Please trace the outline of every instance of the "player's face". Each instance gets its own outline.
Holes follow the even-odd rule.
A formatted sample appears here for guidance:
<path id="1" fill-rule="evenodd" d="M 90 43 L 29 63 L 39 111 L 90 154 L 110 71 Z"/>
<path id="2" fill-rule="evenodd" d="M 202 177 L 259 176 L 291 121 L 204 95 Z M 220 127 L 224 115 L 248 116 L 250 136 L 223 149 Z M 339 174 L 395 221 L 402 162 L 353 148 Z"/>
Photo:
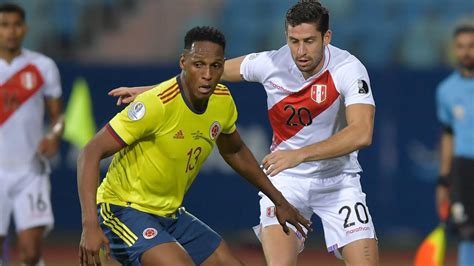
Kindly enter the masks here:
<path id="1" fill-rule="evenodd" d="M 0 50 L 15 51 L 21 48 L 22 42 L 24 37 L 26 33 L 26 26 L 20 15 L 14 12 L 0 12 Z"/>
<path id="2" fill-rule="evenodd" d="M 467 32 L 465 33 L 461 33 L 457 35 L 454 41 L 454 53 L 459 63 L 461 68 L 466 69 L 470 71 L 474 71 L 474 32 Z"/>
<path id="3" fill-rule="evenodd" d="M 331 32 L 327 31 L 323 36 L 315 24 L 307 23 L 303 23 L 295 26 L 288 25 L 286 30 L 287 43 L 291 51 L 292 57 L 296 65 L 306 79 L 307 78 L 317 73 L 322 68 L 324 61 L 324 50 L 326 45 L 329 44 L 331 37 Z"/>
<path id="4" fill-rule="evenodd" d="M 180 66 L 182 70 L 183 81 L 189 97 L 192 103 L 198 103 L 206 100 L 210 97 L 218 83 L 223 73 L 224 67 L 224 49 L 218 44 L 207 41 L 198 41 L 193 43 L 190 50 L 186 51 L 181 57 L 180 62 Z"/>

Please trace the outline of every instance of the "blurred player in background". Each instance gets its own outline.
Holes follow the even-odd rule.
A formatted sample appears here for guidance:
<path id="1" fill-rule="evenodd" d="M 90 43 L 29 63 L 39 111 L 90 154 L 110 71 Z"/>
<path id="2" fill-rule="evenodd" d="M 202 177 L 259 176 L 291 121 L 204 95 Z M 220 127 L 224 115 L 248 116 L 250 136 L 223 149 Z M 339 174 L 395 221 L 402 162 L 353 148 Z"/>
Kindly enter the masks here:
<path id="1" fill-rule="evenodd" d="M 474 265 L 474 136 L 474 20 L 459 24 L 454 31 L 454 54 L 458 63 L 458 69 L 438 85 L 436 98 L 438 118 L 444 129 L 441 139 L 440 176 L 436 192 L 438 210 L 442 210 L 442 206 L 447 202 L 451 202 L 450 219 L 454 224 L 461 239 L 458 254 L 459 265 Z"/>
<path id="2" fill-rule="evenodd" d="M 181 73 L 138 96 L 136 100 L 115 117 L 86 145 L 78 159 L 78 185 L 82 211 L 83 229 L 80 246 L 81 265 L 99 264 L 99 248 L 104 245 L 118 261 L 125 265 L 240 265 L 240 261 L 232 255 L 226 244 L 217 233 L 181 207 L 183 198 L 215 144 L 224 160 L 237 172 L 258 188 L 276 203 L 275 215 L 285 231 L 289 233 L 286 222 L 295 225 L 300 233 L 305 234 L 300 224 L 309 229 L 309 224 L 270 182 L 247 147 L 242 141 L 236 128 L 237 111 L 229 90 L 225 86 L 218 84 L 224 69 L 225 38 L 219 31 L 210 27 L 195 27 L 185 35 L 185 48 L 180 60 Z M 100 159 L 116 153 L 103 182 L 97 190 Z M 97 204 L 99 204 L 99 215 L 97 215 Z"/>
<path id="3" fill-rule="evenodd" d="M 8 233 L 9 223 L 12 213 L 17 233 L 19 252 L 21 262 L 26 265 L 43 265 L 41 258 L 41 244 L 43 236 L 53 227 L 54 220 L 50 200 L 50 183 L 49 178 L 50 168 L 46 157 L 52 157 L 58 150 L 64 126 L 59 72 L 54 62 L 49 58 L 41 54 L 22 48 L 22 43 L 27 31 L 25 20 L 25 12 L 20 6 L 10 3 L 0 4 L 0 182 L 0 247 Z M 45 135 L 44 131 L 44 120 L 45 110 L 49 117 L 50 127 Z"/>
<path id="4" fill-rule="evenodd" d="M 278 50 L 251 54 L 226 61 L 223 79 L 234 82 L 243 80 L 262 83 L 266 91 L 269 116 L 274 133 L 271 153 L 263 159 L 263 164 L 273 183 L 294 206 L 309 220 L 314 212 L 322 219 L 327 249 L 345 260 L 347 265 L 378 265 L 378 250 L 374 226 L 361 188 L 359 172 L 363 171 L 357 160 L 358 150 L 371 144 L 374 118 L 374 101 L 367 71 L 360 61 L 348 52 L 330 45 L 329 13 L 317 0 L 302 0 L 288 10 L 285 20 L 287 44 Z M 286 235 L 278 229 L 278 222 L 274 214 L 274 203 L 261 193 L 260 210 L 260 225 L 256 229 L 263 246 L 268 265 L 297 265 L 297 254 L 303 249 L 304 237 L 296 233 Z M 117 104 L 130 102 L 139 93 L 151 87 L 142 87 L 137 89 L 119 88 L 111 91 L 109 95 L 120 96 Z"/>

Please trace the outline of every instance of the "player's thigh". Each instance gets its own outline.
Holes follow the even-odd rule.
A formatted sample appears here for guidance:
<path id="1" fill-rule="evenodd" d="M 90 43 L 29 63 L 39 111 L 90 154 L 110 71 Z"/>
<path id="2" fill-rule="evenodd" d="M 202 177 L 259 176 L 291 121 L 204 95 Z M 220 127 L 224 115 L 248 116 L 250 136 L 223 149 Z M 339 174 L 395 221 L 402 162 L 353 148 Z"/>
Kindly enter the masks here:
<path id="1" fill-rule="evenodd" d="M 130 207 L 124 207 L 101 202 L 99 209 L 99 222 L 102 230 L 109 240 L 111 256 L 123 265 L 140 265 L 142 256 L 146 252 L 151 249 L 160 250 L 158 246 L 169 243 L 172 243 L 171 247 L 179 246 L 175 238 L 168 233 L 166 227 L 162 224 L 158 217 L 150 214 L 139 211 Z M 157 257 L 154 251 L 153 254 L 147 261 Z M 163 247 L 170 247 L 170 245 L 166 245 Z M 181 253 L 177 253 L 179 257 Z"/>
<path id="2" fill-rule="evenodd" d="M 474 239 L 474 197 L 471 195 L 474 190 L 474 159 L 458 158 L 454 158 L 451 176 L 452 181 L 451 192 L 451 215 L 450 217 L 453 225 L 457 228 L 461 238 L 464 239 L 470 240 Z"/>
<path id="3" fill-rule="evenodd" d="M 201 265 L 204 266 L 222 265 L 235 266 L 239 266 L 244 265 L 238 258 L 233 255 L 230 249 L 224 240 L 222 240 L 217 248 Z"/>
<path id="4" fill-rule="evenodd" d="M 184 210 L 184 208 L 180 208 L 177 213 L 177 222 L 170 227 L 169 230 L 170 234 L 182 245 L 193 260 L 195 264 L 200 265 L 214 254 L 219 248 L 222 242 L 222 237 L 202 221 L 190 213 Z M 229 259 L 229 256 L 225 257 Z"/>
<path id="5" fill-rule="evenodd" d="M 310 180 L 277 175 L 277 176 L 271 178 L 273 185 L 281 192 L 288 202 L 296 208 L 305 218 L 309 220 L 313 214 L 313 210 L 309 207 L 308 200 Z M 267 227 L 273 225 L 278 225 L 280 229 L 282 229 L 277 218 L 275 205 L 267 196 L 260 192 L 259 194 L 261 198 L 259 203 L 260 207 L 260 222 L 258 226 L 254 227 L 254 230 L 260 240 L 261 240 L 260 234 Z M 301 241 L 304 242 L 304 239 L 292 224 L 287 223 L 287 226 L 293 230 Z"/>
<path id="6" fill-rule="evenodd" d="M 50 184 L 49 177 L 45 175 L 36 175 L 29 182 L 20 189 L 17 189 L 15 195 L 12 200 L 13 202 L 13 216 L 17 233 L 31 228 L 44 227 L 47 231 L 51 230 L 54 224 L 54 219 L 50 196 Z"/>
<path id="7" fill-rule="evenodd" d="M 291 230 L 289 234 L 284 233 L 280 224 L 274 224 L 262 228 L 260 238 L 265 256 L 267 264 L 271 266 L 296 265 L 297 261 L 297 257 L 302 245 L 303 240 L 297 237 L 296 233 Z"/>
<path id="8" fill-rule="evenodd" d="M 0 236 L 0 258 L 2 257 L 2 253 L 1 251 L 3 251 L 3 246 L 5 242 L 6 237 L 2 236 Z"/>
<path id="9" fill-rule="evenodd" d="M 0 238 L 4 238 L 7 235 L 10 222 L 11 215 L 13 204 L 11 195 L 10 195 L 8 187 L 9 187 L 8 182 L 5 183 L 1 185 L 0 186 Z"/>
<path id="10" fill-rule="evenodd" d="M 358 240 L 365 239 L 376 239 L 374 227 L 370 213 L 365 200 L 366 195 L 362 192 L 359 175 L 353 174 L 344 174 L 340 176 L 329 178 L 333 180 L 324 180 L 324 185 L 322 185 L 321 180 L 315 180 L 320 187 L 314 201 L 312 203 L 314 212 L 321 218 L 328 252 L 338 252 L 338 249 Z M 362 248 L 359 252 L 363 253 Z"/>
<path id="11" fill-rule="evenodd" d="M 347 265 L 356 265 L 373 266 L 378 265 L 378 253 L 377 240 L 373 238 L 371 239 L 360 239 L 350 243 L 344 246 L 340 251 L 344 260 Z"/>
<path id="12" fill-rule="evenodd" d="M 169 265 L 182 266 L 191 266 L 195 265 L 191 258 L 180 244 L 176 242 L 170 242 L 166 243 L 160 244 L 151 248 L 144 252 L 141 258 L 141 265 L 146 266 L 165 266 Z"/>
<path id="13" fill-rule="evenodd" d="M 36 254 L 40 253 L 41 248 L 41 244 L 46 228 L 45 226 L 40 226 L 38 227 L 30 228 L 23 230 L 17 232 L 17 236 L 18 246 L 20 252 L 31 254 Z"/>

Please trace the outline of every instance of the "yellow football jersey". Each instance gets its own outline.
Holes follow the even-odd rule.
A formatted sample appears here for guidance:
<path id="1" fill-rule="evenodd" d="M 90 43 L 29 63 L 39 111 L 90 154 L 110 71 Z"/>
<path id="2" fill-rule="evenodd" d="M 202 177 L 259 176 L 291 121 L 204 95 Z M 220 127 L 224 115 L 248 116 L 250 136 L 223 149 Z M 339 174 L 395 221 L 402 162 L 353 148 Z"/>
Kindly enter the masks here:
<path id="1" fill-rule="evenodd" d="M 219 134 L 230 134 L 236 130 L 237 110 L 229 90 L 223 85 L 219 84 L 210 98 L 206 110 L 201 113 L 195 111 L 185 98 L 179 75 L 139 95 L 134 102 L 113 118 L 106 127 L 117 140 L 125 146 L 122 150 L 115 155 L 107 173 L 98 190 L 97 197 L 98 204 L 104 202 L 124 206 L 130 206 L 142 211 L 162 216 L 172 216 L 181 205 L 184 195 L 194 180 L 204 162 L 210 153 Z"/>

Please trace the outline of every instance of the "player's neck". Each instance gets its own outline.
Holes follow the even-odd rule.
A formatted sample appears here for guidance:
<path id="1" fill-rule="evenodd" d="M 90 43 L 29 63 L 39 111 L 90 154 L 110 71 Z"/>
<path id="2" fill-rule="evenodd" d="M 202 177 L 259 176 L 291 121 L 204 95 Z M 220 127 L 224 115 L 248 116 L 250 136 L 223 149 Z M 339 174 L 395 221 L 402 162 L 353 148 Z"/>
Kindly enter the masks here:
<path id="1" fill-rule="evenodd" d="M 462 68 L 459 70 L 462 76 L 466 78 L 474 78 L 474 69 Z"/>
<path id="2" fill-rule="evenodd" d="M 188 105 L 190 104 L 195 111 L 199 112 L 203 112 L 207 109 L 208 99 L 199 100 L 194 97 L 193 96 L 191 92 L 189 87 L 184 78 L 183 73 L 180 74 L 181 83 L 185 98 L 188 103 Z"/>
<path id="3" fill-rule="evenodd" d="M 13 61 L 15 57 L 19 56 L 21 53 L 21 48 L 17 48 L 19 49 L 0 49 L 0 58 L 3 59 L 9 64 Z"/>

